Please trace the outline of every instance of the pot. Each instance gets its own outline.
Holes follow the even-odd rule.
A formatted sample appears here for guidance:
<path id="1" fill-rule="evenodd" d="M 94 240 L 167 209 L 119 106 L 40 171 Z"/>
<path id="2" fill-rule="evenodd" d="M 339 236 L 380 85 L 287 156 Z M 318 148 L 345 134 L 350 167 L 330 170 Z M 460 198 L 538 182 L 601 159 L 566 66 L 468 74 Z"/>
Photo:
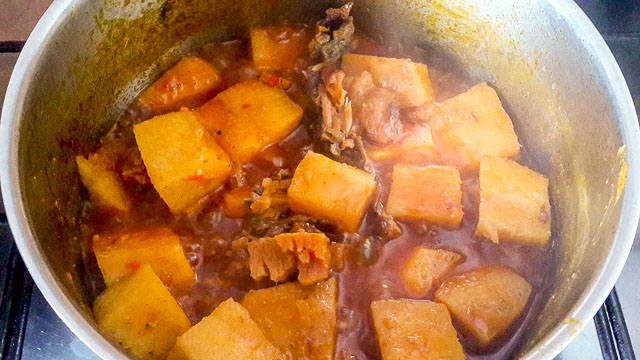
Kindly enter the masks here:
<path id="1" fill-rule="evenodd" d="M 518 356 L 527 359 L 550 359 L 559 353 L 592 318 L 612 288 L 624 264 L 632 244 L 640 211 L 640 138 L 636 113 L 625 81 L 613 57 L 600 35 L 574 2 L 569 0 L 509 1 L 473 0 L 358 0 L 353 12 L 357 27 L 371 35 L 399 38 L 444 55 L 474 80 L 489 82 L 499 93 L 524 146 L 536 155 L 535 167 L 550 177 L 554 221 L 552 250 L 556 264 L 541 309 L 525 332 Z M 282 13 L 301 20 L 319 19 L 323 9 L 340 1 L 282 0 L 172 0 L 128 1 L 56 0 L 40 20 L 22 51 L 9 85 L 2 113 L 0 156 L 2 193 L 13 235 L 26 265 L 42 293 L 67 326 L 99 356 L 109 359 L 122 358 L 126 355 L 97 332 L 79 262 L 82 233 L 80 187 L 73 156 L 95 149 L 98 140 L 139 92 L 183 54 L 207 42 L 227 40 L 243 34 L 249 26 L 273 23 Z"/>

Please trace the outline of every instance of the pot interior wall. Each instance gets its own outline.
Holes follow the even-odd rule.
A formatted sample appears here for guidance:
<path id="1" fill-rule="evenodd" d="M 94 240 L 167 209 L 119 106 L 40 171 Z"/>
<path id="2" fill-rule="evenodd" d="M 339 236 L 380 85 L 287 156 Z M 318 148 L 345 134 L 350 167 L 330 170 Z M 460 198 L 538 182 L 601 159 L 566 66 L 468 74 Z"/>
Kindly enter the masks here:
<path id="1" fill-rule="evenodd" d="M 619 209 L 616 199 L 620 162 L 616 154 L 621 144 L 610 93 L 601 83 L 604 74 L 597 73 L 593 58 L 587 56 L 584 41 L 573 34 L 568 23 L 542 2 L 518 1 L 504 5 L 488 0 L 463 1 L 423 0 L 358 0 L 354 12 L 357 27 L 373 36 L 398 37 L 451 57 L 475 79 L 487 81 L 497 89 L 514 122 L 522 144 L 536 154 L 535 168 L 550 175 L 553 210 L 554 251 L 557 263 L 543 311 L 534 322 L 526 337 L 529 347 L 561 322 L 596 275 L 607 256 L 618 221 Z M 250 25 L 273 23 L 283 15 L 305 21 L 322 17 L 322 10 L 334 1 L 255 0 L 147 1 L 110 0 L 79 2 L 59 24 L 39 58 L 33 63 L 34 75 L 29 85 L 20 128 L 20 173 L 22 190 L 30 220 L 41 247 L 63 288 L 87 316 L 91 316 L 86 289 L 79 274 L 80 238 L 90 230 L 78 220 L 81 212 L 80 187 L 73 156 L 95 150 L 98 140 L 139 92 L 182 54 L 209 41 L 222 41 L 244 34 Z"/>

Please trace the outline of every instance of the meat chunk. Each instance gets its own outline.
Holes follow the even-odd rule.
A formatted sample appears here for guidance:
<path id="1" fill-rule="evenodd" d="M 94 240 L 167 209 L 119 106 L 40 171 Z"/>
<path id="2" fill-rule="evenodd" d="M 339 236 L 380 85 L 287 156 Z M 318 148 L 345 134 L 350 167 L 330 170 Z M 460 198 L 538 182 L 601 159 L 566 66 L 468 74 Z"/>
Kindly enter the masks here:
<path id="1" fill-rule="evenodd" d="M 398 139 L 402 131 L 402 126 L 399 115 L 399 103 L 397 102 L 393 91 L 385 88 L 379 88 L 375 87 L 364 94 L 362 102 L 355 106 L 354 113 L 354 117 L 359 126 L 364 130 L 365 138 L 377 144 L 386 144 Z"/>
<path id="2" fill-rule="evenodd" d="M 252 278 L 259 280 L 268 276 L 273 282 L 283 282 L 296 271 L 296 258 L 295 253 L 283 251 L 274 238 L 262 238 L 250 242 L 248 245 L 249 257 L 249 265 Z"/>
<path id="3" fill-rule="evenodd" d="M 290 359 L 332 360 L 336 342 L 337 302 L 337 282 L 335 278 L 331 278 L 323 282 L 310 286 L 303 286 L 298 283 L 288 283 L 269 288 L 251 291 L 245 295 L 242 304 L 249 312 L 252 318 L 264 332 L 267 338 Z"/>
<path id="4" fill-rule="evenodd" d="M 518 274 L 508 269 L 497 267 L 490 267 L 473 270 L 447 280 L 435 293 L 436 300 L 447 305 L 448 309 L 453 315 L 475 338 L 480 345 L 486 346 L 497 336 L 504 332 L 515 318 L 519 316 L 527 304 L 532 287 Z"/>
<path id="5" fill-rule="evenodd" d="M 442 249 L 434 249 L 421 246 L 415 248 L 408 260 L 402 271 L 402 277 L 406 285 L 414 292 L 421 295 L 435 285 L 438 285 L 442 278 L 458 264 L 463 261 L 464 257 L 462 255 Z"/>
<path id="6" fill-rule="evenodd" d="M 452 324 L 450 315 L 445 305 L 427 301 L 393 300 L 374 301 L 371 305 L 371 310 L 377 336 L 379 341 L 382 358 L 386 360 L 439 360 L 443 359 L 460 360 L 465 359 L 462 347 L 458 340 L 456 332 Z"/>
<path id="7" fill-rule="evenodd" d="M 267 277 L 276 282 L 283 282 L 298 270 L 298 281 L 304 285 L 310 285 L 328 278 L 331 262 L 331 252 L 329 246 L 329 240 L 323 233 L 287 233 L 278 235 L 273 238 L 263 238 L 252 241 L 248 244 L 250 269 L 252 278 L 257 280 Z"/>
<path id="8" fill-rule="evenodd" d="M 294 253 L 297 258 L 297 267 L 299 271 L 298 280 L 302 285 L 310 285 L 328 278 L 331 262 L 331 252 L 329 246 L 329 240 L 323 233 L 290 233 L 286 234 L 277 235 L 275 239 L 282 250 L 289 253 Z"/>

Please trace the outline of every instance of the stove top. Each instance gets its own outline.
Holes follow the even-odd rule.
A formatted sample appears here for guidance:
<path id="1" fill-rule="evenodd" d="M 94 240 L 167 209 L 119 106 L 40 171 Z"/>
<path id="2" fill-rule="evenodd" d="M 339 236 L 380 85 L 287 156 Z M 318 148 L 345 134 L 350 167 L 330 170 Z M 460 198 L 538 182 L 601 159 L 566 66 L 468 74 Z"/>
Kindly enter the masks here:
<path id="1" fill-rule="evenodd" d="M 0 359 L 99 359 L 62 322 L 48 304 L 31 279 L 13 242 L 0 199 Z M 637 235 L 630 257 L 615 288 L 594 318 L 561 354 L 555 359 L 586 360 L 635 359 L 633 348 L 640 349 L 640 288 L 638 281 L 640 270 L 640 240 Z M 577 0 L 579 4 L 602 33 L 619 63 L 626 78 L 637 109 L 640 110 L 640 0 Z M 52 0 L 31 0 L 26 2 L 14 0 L 0 0 L 0 104 L 14 64 L 28 34 Z M 21 19 L 19 23 L 13 19 Z"/>

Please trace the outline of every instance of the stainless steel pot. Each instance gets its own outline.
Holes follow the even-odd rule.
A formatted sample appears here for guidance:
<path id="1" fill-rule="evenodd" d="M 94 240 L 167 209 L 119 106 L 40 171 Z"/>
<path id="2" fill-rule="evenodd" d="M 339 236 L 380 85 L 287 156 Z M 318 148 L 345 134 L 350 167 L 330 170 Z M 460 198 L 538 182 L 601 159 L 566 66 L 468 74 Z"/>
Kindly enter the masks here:
<path id="1" fill-rule="evenodd" d="M 524 337 L 520 355 L 526 359 L 550 359 L 563 349 L 596 312 L 616 281 L 631 247 L 639 217 L 640 139 L 636 114 L 625 81 L 606 44 L 580 9 L 570 0 L 511 1 L 479 0 L 356 0 L 356 26 L 370 34 L 400 37 L 445 55 L 465 69 L 472 78 L 489 81 L 498 90 L 514 122 L 522 144 L 536 154 L 537 169 L 550 175 L 554 213 L 554 252 L 557 265 L 543 307 Z M 227 39 L 242 34 L 248 26 L 273 22 L 281 13 L 308 19 L 320 17 L 323 8 L 337 1 L 247 0 L 92 1 L 88 0 L 56 0 L 38 23 L 18 60 L 7 91 L 2 116 L 0 154 L 3 199 L 15 240 L 33 279 L 56 312 L 81 340 L 103 358 L 123 358 L 123 354 L 97 332 L 78 269 L 79 238 L 83 227 L 76 216 L 80 210 L 78 178 L 73 160 L 74 154 L 90 150 L 139 91 L 181 54 L 206 42 Z"/>

